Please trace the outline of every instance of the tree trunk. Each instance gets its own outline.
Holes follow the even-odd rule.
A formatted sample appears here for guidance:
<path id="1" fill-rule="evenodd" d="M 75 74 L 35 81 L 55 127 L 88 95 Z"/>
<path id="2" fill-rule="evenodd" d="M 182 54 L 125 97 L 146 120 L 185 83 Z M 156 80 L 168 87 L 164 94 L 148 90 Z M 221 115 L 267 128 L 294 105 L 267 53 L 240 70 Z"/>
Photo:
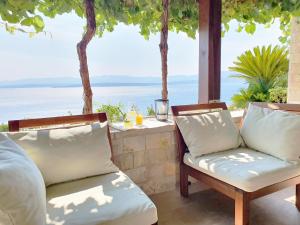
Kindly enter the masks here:
<path id="1" fill-rule="evenodd" d="M 160 46 L 159 44 L 160 49 L 162 66 L 162 99 L 167 100 L 168 98 L 167 80 L 168 70 L 167 64 L 168 48 L 168 29 L 169 9 L 169 0 L 162 0 L 163 11 L 161 19 L 162 26 L 160 36 Z"/>
<path id="2" fill-rule="evenodd" d="M 95 14 L 94 7 L 94 0 L 84 0 L 84 2 L 87 24 L 86 31 L 83 36 L 81 41 L 77 44 L 77 51 L 80 63 L 80 74 L 82 82 L 83 88 L 83 97 L 84 103 L 83 110 L 83 114 L 88 114 L 93 112 L 92 97 L 93 95 L 90 83 L 88 66 L 86 50 L 87 46 L 95 34 L 96 28 Z"/>

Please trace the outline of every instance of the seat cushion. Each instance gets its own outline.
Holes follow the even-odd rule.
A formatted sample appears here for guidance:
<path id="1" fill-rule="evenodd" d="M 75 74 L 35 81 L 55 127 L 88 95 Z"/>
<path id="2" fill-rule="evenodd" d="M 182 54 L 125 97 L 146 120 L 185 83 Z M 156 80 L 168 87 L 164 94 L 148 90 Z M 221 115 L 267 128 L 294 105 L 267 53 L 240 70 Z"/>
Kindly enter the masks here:
<path id="1" fill-rule="evenodd" d="M 202 172 L 238 188 L 248 192 L 252 192 L 262 188 L 288 179 L 300 175 L 300 165 L 284 161 L 272 156 L 253 150 L 245 148 L 237 148 L 239 149 L 230 150 L 222 152 L 211 154 L 196 158 L 193 158 L 190 153 L 186 153 L 184 157 L 184 163 Z"/>
<path id="2" fill-rule="evenodd" d="M 16 144 L 1 133 L 0 134 L 0 225 L 44 225 L 46 222 L 46 200 L 45 185 L 41 173 L 33 162 L 25 153 L 25 151 Z"/>
<path id="3" fill-rule="evenodd" d="M 108 174 L 55 185 L 51 186 L 47 188 L 47 225 L 98 225 L 102 224 L 109 225 L 149 225 L 157 222 L 157 211 L 154 204 L 139 187 L 136 186 L 122 171 Z"/>
<path id="4" fill-rule="evenodd" d="M 239 147 L 241 143 L 241 139 L 239 131 L 232 120 L 230 112 L 227 110 L 222 110 L 222 111 L 206 113 L 197 115 L 184 116 L 180 116 L 176 117 L 176 122 L 179 128 L 185 142 L 190 152 L 193 157 L 197 157 L 202 155 L 231 149 Z"/>
<path id="5" fill-rule="evenodd" d="M 111 162 L 111 150 L 107 133 L 107 123 L 93 123 L 95 124 L 68 128 L 54 129 L 50 130 L 28 131 L 7 133 L 7 135 L 23 148 L 33 160 L 41 171 L 47 186 L 57 183 L 74 180 L 81 178 L 109 173 L 118 171 L 118 168 Z"/>
<path id="6" fill-rule="evenodd" d="M 300 163 L 300 138 L 300 115 L 279 110 L 273 110 L 267 109 L 250 104 L 241 129 L 241 134 L 247 146 L 248 147 L 271 155 L 279 158 L 280 159 L 296 163 Z"/>

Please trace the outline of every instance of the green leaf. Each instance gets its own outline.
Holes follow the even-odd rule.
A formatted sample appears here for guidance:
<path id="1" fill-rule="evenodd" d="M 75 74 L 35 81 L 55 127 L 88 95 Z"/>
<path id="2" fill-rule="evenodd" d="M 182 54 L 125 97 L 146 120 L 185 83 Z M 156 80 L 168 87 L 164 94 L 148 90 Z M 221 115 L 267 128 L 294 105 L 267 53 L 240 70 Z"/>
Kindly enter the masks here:
<path id="1" fill-rule="evenodd" d="M 25 18 L 25 19 L 21 21 L 21 25 L 27 26 L 31 26 L 33 22 L 33 19 L 31 18 Z"/>
<path id="2" fill-rule="evenodd" d="M 243 25 L 242 27 L 239 23 L 237 30 L 237 32 L 241 32 L 243 29 Z"/>
<path id="3" fill-rule="evenodd" d="M 34 16 L 33 19 L 33 25 L 35 28 L 37 32 L 38 32 L 42 31 L 44 27 L 44 23 L 42 18 L 40 17 L 42 16 L 37 15 L 39 16 Z"/>
<path id="4" fill-rule="evenodd" d="M 256 25 L 253 23 L 248 23 L 250 24 L 246 24 L 245 27 L 245 31 L 250 34 L 254 34 L 256 30 Z"/>

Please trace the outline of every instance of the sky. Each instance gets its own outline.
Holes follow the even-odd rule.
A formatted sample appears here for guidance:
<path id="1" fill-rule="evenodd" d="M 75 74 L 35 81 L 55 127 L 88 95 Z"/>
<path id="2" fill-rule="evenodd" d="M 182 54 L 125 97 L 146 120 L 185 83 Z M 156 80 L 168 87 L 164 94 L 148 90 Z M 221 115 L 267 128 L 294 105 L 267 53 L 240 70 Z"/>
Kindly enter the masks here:
<path id="1" fill-rule="evenodd" d="M 39 34 L 31 38 L 26 34 L 18 32 L 12 35 L 6 32 L 3 27 L 0 27 L 0 81 L 9 80 L 15 80 L 32 78 L 55 77 L 74 77 L 79 76 L 79 64 L 76 49 L 76 44 L 81 38 L 85 21 L 73 14 L 58 16 L 54 19 L 45 19 L 45 29 L 48 34 Z M 90 72 L 90 76 L 109 75 L 157 76 L 160 76 L 161 70 L 160 54 L 158 45 L 159 43 L 159 34 L 151 36 L 149 40 L 145 40 L 139 33 L 138 27 L 130 26 L 119 24 L 112 33 L 105 33 L 102 38 L 95 37 L 88 46 L 88 60 Z M 237 24 L 232 21 L 230 30 L 222 40 L 222 62 L 221 69 L 226 72 L 236 57 L 245 51 L 259 45 L 280 44 L 277 38 L 281 35 L 278 22 L 267 29 L 262 25 L 258 25 L 255 35 L 249 35 L 244 32 L 240 33 L 236 32 Z M 197 74 L 198 68 L 198 40 L 189 38 L 183 33 L 169 33 L 169 57 L 168 61 L 169 75 L 190 75 Z"/>

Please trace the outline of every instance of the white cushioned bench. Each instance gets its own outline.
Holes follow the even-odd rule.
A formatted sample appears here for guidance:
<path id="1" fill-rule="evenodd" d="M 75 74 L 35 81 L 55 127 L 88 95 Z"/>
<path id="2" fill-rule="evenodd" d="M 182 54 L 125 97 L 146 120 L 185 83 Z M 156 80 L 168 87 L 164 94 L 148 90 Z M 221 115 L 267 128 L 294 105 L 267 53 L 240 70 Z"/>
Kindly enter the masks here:
<path id="1" fill-rule="evenodd" d="M 105 112 L 95 114 L 9 121 L 9 128 L 11 132 L 0 134 L 0 175 L 0 204 L 0 224 L 11 225 L 148 225 L 157 225 L 158 217 L 156 207 L 149 197 L 126 175 L 114 165 L 109 128 Z M 19 130 L 24 128 L 37 128 L 36 130 Z M 49 129 L 50 125 L 54 129 Z"/>
<path id="2" fill-rule="evenodd" d="M 176 128 L 180 165 L 180 192 L 183 197 L 188 197 L 188 177 L 190 176 L 204 183 L 218 191 L 235 200 L 235 225 L 249 225 L 249 217 L 250 201 L 293 185 L 296 187 L 296 206 L 300 211 L 300 114 L 300 104 L 282 104 L 256 103 L 250 104 L 247 112 L 242 121 L 241 130 L 235 125 L 225 103 L 212 103 L 210 104 L 203 104 L 172 106 L 172 110 L 176 123 Z"/>

